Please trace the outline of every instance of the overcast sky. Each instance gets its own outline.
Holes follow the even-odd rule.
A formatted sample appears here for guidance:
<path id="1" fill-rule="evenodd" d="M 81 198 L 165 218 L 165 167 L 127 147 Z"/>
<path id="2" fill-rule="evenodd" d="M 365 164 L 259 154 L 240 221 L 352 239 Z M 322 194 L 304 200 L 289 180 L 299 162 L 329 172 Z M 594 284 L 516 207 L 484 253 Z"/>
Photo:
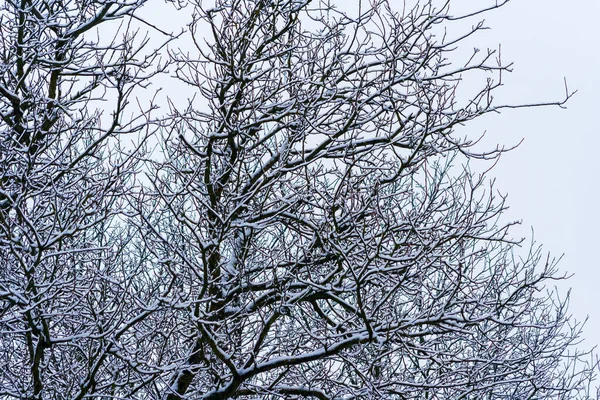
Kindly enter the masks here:
<path id="1" fill-rule="evenodd" d="M 493 173 L 497 178 L 497 188 L 508 194 L 509 218 L 522 220 L 523 224 L 519 229 L 522 236 L 528 236 L 533 225 L 537 242 L 544 245 L 544 249 L 557 256 L 564 255 L 559 267 L 575 275 L 562 288 L 571 287 L 571 312 L 580 319 L 590 316 L 584 332 L 587 346 L 600 345 L 600 265 L 599 256 L 600 203 L 598 184 L 600 137 L 598 128 L 600 83 L 600 26 L 597 19 L 600 14 L 600 0 L 513 0 L 503 8 L 487 15 L 486 22 L 492 29 L 479 37 L 476 42 L 493 47 L 501 42 L 503 61 L 514 61 L 514 71 L 506 80 L 502 93 L 505 100 L 517 102 L 543 101 L 560 99 L 564 92 L 563 77 L 567 80 L 569 89 L 579 91 L 567 104 L 568 109 L 550 108 L 509 111 L 473 123 L 465 129 L 487 130 L 488 139 L 509 144 L 524 140 L 520 147 L 503 157 Z"/>

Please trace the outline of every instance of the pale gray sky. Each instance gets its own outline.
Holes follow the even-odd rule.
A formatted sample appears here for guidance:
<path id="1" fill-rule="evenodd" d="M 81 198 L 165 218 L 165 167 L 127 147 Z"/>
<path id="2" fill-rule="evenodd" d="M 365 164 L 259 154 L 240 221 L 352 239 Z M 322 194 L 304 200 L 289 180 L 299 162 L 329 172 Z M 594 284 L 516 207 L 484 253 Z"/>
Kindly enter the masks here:
<path id="1" fill-rule="evenodd" d="M 513 0 L 503 8 L 487 15 L 486 22 L 492 29 L 479 36 L 478 42 L 492 47 L 502 43 L 502 60 L 514 62 L 514 72 L 505 79 L 506 86 L 502 91 L 505 100 L 515 102 L 544 101 L 558 99 L 564 94 L 563 76 L 567 79 L 569 89 L 579 91 L 567 104 L 568 109 L 550 108 L 508 111 L 476 122 L 465 129 L 487 130 L 489 139 L 502 143 L 516 143 L 523 138 L 523 142 L 519 148 L 504 156 L 493 173 L 497 178 L 497 187 L 508 195 L 509 219 L 522 219 L 523 225 L 516 230 L 526 237 L 534 227 L 536 241 L 556 256 L 564 255 L 560 264 L 561 270 L 573 273 L 574 277 L 560 288 L 572 287 L 570 310 L 580 319 L 590 316 L 584 332 L 587 347 L 600 344 L 600 288 L 600 261 L 597 253 L 600 249 L 600 208 L 598 184 L 600 140 L 599 126 L 600 64 L 600 2 L 593 0 Z"/>

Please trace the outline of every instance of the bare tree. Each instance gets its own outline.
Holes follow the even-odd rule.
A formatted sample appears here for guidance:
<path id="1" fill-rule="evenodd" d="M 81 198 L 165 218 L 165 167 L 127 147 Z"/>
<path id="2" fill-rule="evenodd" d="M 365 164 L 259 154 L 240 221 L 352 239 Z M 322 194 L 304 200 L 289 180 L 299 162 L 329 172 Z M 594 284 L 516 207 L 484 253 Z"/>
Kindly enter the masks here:
<path id="1" fill-rule="evenodd" d="M 460 16 L 453 15 L 449 3 L 415 2 L 395 6 L 386 0 L 355 2 L 356 10 L 346 12 L 323 0 L 217 0 L 209 7 L 199 0 L 181 11 L 193 18 L 189 31 L 196 49 L 169 50 L 175 79 L 187 84 L 192 92 L 187 107 L 175 108 L 159 122 L 143 109 L 127 111 L 128 99 L 154 79 L 161 51 L 145 52 L 145 43 L 128 28 L 142 2 L 23 2 L 6 2 L 0 23 L 3 54 L 0 87 L 2 103 L 0 354 L 7 367 L 0 372 L 0 398 L 245 399 L 586 399 L 594 372 L 576 348 L 581 328 L 568 317 L 567 302 L 552 291 L 552 281 L 562 279 L 552 258 L 544 258 L 536 246 L 524 254 L 501 219 L 506 204 L 487 177 L 468 168 L 470 160 L 495 159 L 505 150 L 476 151 L 477 141 L 456 130 L 472 119 L 510 107 L 494 104 L 492 95 L 508 68 L 494 51 L 475 51 L 462 62 L 451 52 L 483 27 L 478 18 L 506 2 Z M 104 43 L 92 28 L 119 19 L 124 33 Z M 460 81 L 483 74 L 487 79 L 475 94 L 460 90 Z M 107 127 L 94 101 L 101 96 L 114 99 Z M 140 133 L 142 142 L 157 144 L 156 151 L 145 153 L 143 144 L 125 145 L 124 134 Z M 446 36 L 445 28 L 476 21 L 463 35 Z M 153 125 L 161 127 L 159 136 L 150 137 Z"/>
<path id="2" fill-rule="evenodd" d="M 516 258 L 508 226 L 497 222 L 506 206 L 484 177 L 459 166 L 471 158 L 496 158 L 502 151 L 475 152 L 474 141 L 457 136 L 455 128 L 475 118 L 504 108 L 492 103 L 492 93 L 507 69 L 494 51 L 474 52 L 465 65 L 451 64 L 449 54 L 466 38 L 484 27 L 480 22 L 462 36 L 447 37 L 443 29 L 455 21 L 479 15 L 484 9 L 463 17 L 452 17 L 448 5 L 425 2 L 395 9 L 386 1 L 365 2 L 353 16 L 321 1 L 218 1 L 210 10 L 197 3 L 192 31 L 200 58 L 174 53 L 179 78 L 193 87 L 208 104 L 176 111 L 164 137 L 166 161 L 158 163 L 142 211 L 153 253 L 177 279 L 181 309 L 174 339 L 181 363 L 170 383 L 172 391 L 166 398 L 301 398 L 340 399 L 572 398 L 577 396 L 588 373 L 566 373 L 574 358 L 568 351 L 578 338 L 579 326 L 569 326 L 564 302 L 542 289 L 557 276 L 554 260 L 543 260 L 535 248 L 526 258 Z M 489 73 L 487 83 L 472 96 L 462 100 L 458 85 L 471 71 Z M 200 40 L 203 25 L 212 33 L 210 39 Z"/>
<path id="3" fill-rule="evenodd" d="M 139 104 L 130 104 L 130 96 L 135 89 L 146 85 L 159 66 L 154 64 L 157 56 L 145 49 L 147 40 L 130 29 L 131 17 L 144 1 L 101 1 L 7 0 L 0 4 L 0 365 L 0 398 L 38 399 L 83 398 L 95 393 L 110 393 L 135 380 L 122 381 L 120 367 L 121 337 L 145 312 L 129 305 L 136 295 L 127 281 L 144 259 L 132 256 L 131 236 L 123 225 L 114 221 L 126 204 L 141 142 L 135 138 L 148 132 L 151 106 L 141 111 Z M 122 152 L 121 143 L 129 143 Z"/>

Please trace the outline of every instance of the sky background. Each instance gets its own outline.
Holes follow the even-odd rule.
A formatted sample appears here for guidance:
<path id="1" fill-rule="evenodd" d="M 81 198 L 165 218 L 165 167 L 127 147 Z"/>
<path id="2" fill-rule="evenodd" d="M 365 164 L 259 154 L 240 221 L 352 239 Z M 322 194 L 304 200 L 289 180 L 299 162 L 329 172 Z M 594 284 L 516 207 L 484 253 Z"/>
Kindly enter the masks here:
<path id="1" fill-rule="evenodd" d="M 536 242 L 543 245 L 544 250 L 558 256 L 564 255 L 559 265 L 561 270 L 575 275 L 559 288 L 564 291 L 571 287 L 571 311 L 579 320 L 590 316 L 584 331 L 585 347 L 600 345 L 600 263 L 599 259 L 600 199 L 598 185 L 600 138 L 598 124 L 600 100 L 600 25 L 598 21 L 600 2 L 596 0 L 512 0 L 506 6 L 485 16 L 486 23 L 491 29 L 479 35 L 475 41 L 480 45 L 495 48 L 502 43 L 502 60 L 514 62 L 513 73 L 503 78 L 505 85 L 500 92 L 500 100 L 518 103 L 558 100 L 564 96 L 564 77 L 570 89 L 578 92 L 568 101 L 566 110 L 555 107 L 519 110 L 508 110 L 499 115 L 488 116 L 465 127 L 469 131 L 487 131 L 487 140 L 504 144 L 514 144 L 524 140 L 517 149 L 504 155 L 491 174 L 497 178 L 497 188 L 508 195 L 507 219 L 522 220 L 522 225 L 513 230 L 514 236 L 529 236 L 533 226 Z"/>

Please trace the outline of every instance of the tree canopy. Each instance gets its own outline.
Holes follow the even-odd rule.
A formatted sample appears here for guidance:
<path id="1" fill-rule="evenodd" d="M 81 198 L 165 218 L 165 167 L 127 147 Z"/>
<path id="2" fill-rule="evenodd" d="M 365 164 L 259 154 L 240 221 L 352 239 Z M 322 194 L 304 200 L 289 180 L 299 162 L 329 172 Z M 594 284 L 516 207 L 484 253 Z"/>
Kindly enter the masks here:
<path id="1" fill-rule="evenodd" d="M 478 133 L 468 132 L 469 121 L 509 107 L 562 106 L 569 97 L 543 104 L 496 104 L 493 94 L 510 68 L 493 49 L 465 53 L 464 44 L 485 27 L 482 18 L 508 1 L 456 15 L 452 2 L 366 0 L 347 3 L 318 0 L 224 0 L 169 3 L 179 12 L 181 26 L 169 26 L 158 13 L 144 12 L 156 2 L 147 0 L 6 0 L 0 7 L 0 362 L 0 397 L 8 399 L 422 399 L 591 399 L 596 367 L 589 352 L 578 350 L 581 326 L 570 318 L 566 301 L 552 287 L 562 278 L 555 260 L 533 245 L 526 251 L 503 218 L 506 202 L 478 163 L 497 159 L 505 148 L 480 149 Z M 154 95 L 160 85 L 185 87 L 176 100 Z M 463 83 L 482 84 L 474 91 Z"/>

